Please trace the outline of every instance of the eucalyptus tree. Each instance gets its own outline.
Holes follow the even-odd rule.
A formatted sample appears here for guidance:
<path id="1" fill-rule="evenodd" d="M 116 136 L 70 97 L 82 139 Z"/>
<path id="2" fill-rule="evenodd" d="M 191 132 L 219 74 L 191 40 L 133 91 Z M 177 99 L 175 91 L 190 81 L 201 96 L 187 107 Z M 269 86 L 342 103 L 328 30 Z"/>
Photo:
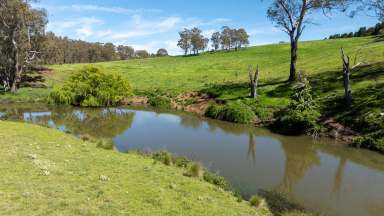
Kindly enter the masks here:
<path id="1" fill-rule="evenodd" d="M 347 6 L 353 0 L 284 0 L 273 0 L 273 1 L 267 12 L 268 18 L 289 35 L 291 48 L 290 51 L 291 60 L 290 61 L 290 70 L 289 81 L 294 81 L 296 78 L 296 65 L 298 54 L 298 43 L 301 36 L 307 24 L 311 24 L 310 16 L 314 13 L 318 11 L 325 13 L 332 11 L 330 10 L 336 9 L 345 10 Z"/>
<path id="2" fill-rule="evenodd" d="M 168 52 L 165 48 L 161 48 L 157 51 L 156 55 L 159 56 L 168 56 Z"/>
<path id="3" fill-rule="evenodd" d="M 180 48 L 184 50 L 184 55 L 187 55 L 192 45 L 191 44 L 191 37 L 192 35 L 191 30 L 187 29 L 183 29 L 185 30 L 179 32 L 180 39 L 178 40 L 178 44 L 177 44 Z"/>
<path id="4" fill-rule="evenodd" d="M 221 37 L 220 32 L 214 32 L 211 37 L 211 42 L 212 46 L 216 52 L 219 48 L 221 43 L 220 35 Z"/>
<path id="5" fill-rule="evenodd" d="M 29 0 L 0 0 L 0 61 L 0 78 L 6 90 L 17 91 L 17 86 L 21 79 L 22 73 L 25 71 L 26 67 L 31 65 L 38 57 L 45 32 L 45 27 L 47 23 L 46 14 L 45 10 L 35 9 L 32 8 Z"/>

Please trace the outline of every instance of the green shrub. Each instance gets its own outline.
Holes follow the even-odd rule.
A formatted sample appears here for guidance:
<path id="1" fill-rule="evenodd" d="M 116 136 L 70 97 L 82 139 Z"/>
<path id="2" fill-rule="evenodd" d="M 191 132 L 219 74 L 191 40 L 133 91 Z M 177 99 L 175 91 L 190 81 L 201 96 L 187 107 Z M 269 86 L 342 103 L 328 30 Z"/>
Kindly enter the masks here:
<path id="1" fill-rule="evenodd" d="M 384 130 L 379 130 L 379 131 L 368 134 L 364 136 L 360 136 L 354 139 L 352 145 L 352 146 L 360 148 L 365 148 L 382 152 L 383 154 L 384 152 Z"/>
<path id="2" fill-rule="evenodd" d="M 170 109 L 171 107 L 171 99 L 168 97 L 164 95 L 150 95 L 148 98 L 148 103 L 152 106 L 158 108 L 166 109 Z"/>
<path id="3" fill-rule="evenodd" d="M 173 156 L 172 160 L 173 162 L 177 167 L 186 168 L 192 163 L 192 161 L 185 157 L 179 156 Z"/>
<path id="4" fill-rule="evenodd" d="M 110 140 L 106 140 L 102 139 L 104 140 L 98 140 L 97 143 L 97 147 L 100 148 L 108 150 L 112 150 L 114 147 L 114 143 Z"/>
<path id="5" fill-rule="evenodd" d="M 250 107 L 258 118 L 263 122 L 270 121 L 273 119 L 274 115 L 273 109 L 270 108 L 262 105 L 261 103 L 254 99 L 247 99 L 243 101 L 243 102 Z"/>
<path id="6" fill-rule="evenodd" d="M 212 104 L 206 109 L 205 114 L 205 116 L 211 118 L 215 119 L 219 119 L 223 109 L 223 106 L 219 106 L 214 104 Z"/>
<path id="7" fill-rule="evenodd" d="M 251 108 L 247 105 L 239 101 L 235 101 L 237 102 L 230 102 L 227 104 L 223 106 L 211 105 L 206 111 L 205 116 L 221 120 L 237 123 L 241 123 L 245 124 L 253 122 L 256 116 L 255 115 Z"/>
<path id="8" fill-rule="evenodd" d="M 304 78 L 296 84 L 294 88 L 294 93 L 291 97 L 291 102 L 286 110 L 283 110 L 278 116 L 278 120 L 274 123 L 273 127 L 282 133 L 291 134 L 299 134 L 307 132 L 313 132 L 319 129 L 319 125 L 317 122 L 321 114 L 317 111 L 316 106 L 311 94 L 311 87 L 308 80 Z"/>
<path id="9" fill-rule="evenodd" d="M 259 206 L 261 203 L 262 199 L 257 195 L 253 195 L 250 199 L 249 201 L 251 206 L 258 207 L 259 207 Z"/>
<path id="10" fill-rule="evenodd" d="M 171 153 L 164 151 L 159 151 L 161 152 L 157 152 L 152 154 L 152 158 L 156 161 L 158 161 L 168 166 L 172 165 L 173 163 L 173 155 L 172 157 Z"/>
<path id="11" fill-rule="evenodd" d="M 223 190 L 230 191 L 232 190 L 232 188 L 228 181 L 223 177 L 214 173 L 209 172 L 205 172 L 203 176 L 204 180 L 207 182 L 217 186 L 223 189 Z M 238 193 L 235 193 L 235 195 L 240 196 L 240 197 L 242 196 Z"/>
<path id="12" fill-rule="evenodd" d="M 190 167 L 188 172 L 188 176 L 199 178 L 203 176 L 204 171 L 201 164 L 199 163 L 193 163 Z"/>
<path id="13" fill-rule="evenodd" d="M 85 142 L 85 141 L 89 141 L 93 138 L 91 136 L 87 134 L 82 134 L 84 135 L 80 135 L 79 138 Z"/>
<path id="14" fill-rule="evenodd" d="M 278 131 L 285 134 L 300 134 L 306 132 L 311 132 L 311 130 L 315 130 L 319 128 L 319 126 L 317 122 L 319 117 L 320 117 L 320 113 L 315 110 L 306 110 L 302 111 L 294 110 L 288 110 L 276 121 L 274 126 L 277 127 Z"/>
<path id="15" fill-rule="evenodd" d="M 62 86 L 54 88 L 50 95 L 50 101 L 56 104 L 62 104 L 87 107 L 94 107 L 118 105 L 121 101 L 131 96 L 132 96 L 132 90 L 127 80 L 120 75 L 115 73 L 113 74 L 106 73 L 95 67 L 88 66 L 70 76 L 68 80 Z"/>

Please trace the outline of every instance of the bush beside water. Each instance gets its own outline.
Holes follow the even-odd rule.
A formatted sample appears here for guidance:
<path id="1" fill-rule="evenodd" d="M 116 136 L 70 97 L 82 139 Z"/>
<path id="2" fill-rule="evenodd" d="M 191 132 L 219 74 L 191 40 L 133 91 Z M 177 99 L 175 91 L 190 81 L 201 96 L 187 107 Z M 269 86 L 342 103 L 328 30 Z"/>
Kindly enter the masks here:
<path id="1" fill-rule="evenodd" d="M 320 126 L 317 122 L 321 114 L 317 110 L 317 108 L 311 94 L 311 87 L 308 80 L 305 78 L 300 78 L 300 81 L 297 82 L 294 87 L 294 92 L 291 97 L 291 102 L 286 110 L 281 111 L 278 116 L 277 121 L 273 124 L 273 128 L 282 133 L 289 134 L 314 133 L 318 130 Z"/>
<path id="2" fill-rule="evenodd" d="M 379 130 L 379 131 L 368 134 L 364 136 L 360 136 L 354 139 L 352 145 L 352 146 L 360 148 L 365 148 L 374 150 L 384 153 L 384 130 Z"/>
<path id="3" fill-rule="evenodd" d="M 206 111 L 205 116 L 216 119 L 232 122 L 237 123 L 241 123 L 245 124 L 252 123 L 255 119 L 256 117 L 252 109 L 247 105 L 239 101 L 235 101 L 237 102 L 230 102 L 224 105 L 225 106 L 213 105 L 209 106 L 207 110 Z"/>
<path id="4" fill-rule="evenodd" d="M 50 101 L 56 104 L 72 105 L 86 107 L 94 107 L 118 105 L 121 101 L 133 95 L 128 81 L 120 75 L 115 73 L 107 73 L 95 67 L 84 67 L 83 69 L 71 75 L 68 80 L 62 86 L 54 88 L 50 95 Z"/>
<path id="5" fill-rule="evenodd" d="M 148 96 L 148 103 L 152 106 L 157 108 L 166 109 L 170 109 L 171 107 L 171 99 L 168 97 L 164 95 L 154 95 L 152 94 Z"/>

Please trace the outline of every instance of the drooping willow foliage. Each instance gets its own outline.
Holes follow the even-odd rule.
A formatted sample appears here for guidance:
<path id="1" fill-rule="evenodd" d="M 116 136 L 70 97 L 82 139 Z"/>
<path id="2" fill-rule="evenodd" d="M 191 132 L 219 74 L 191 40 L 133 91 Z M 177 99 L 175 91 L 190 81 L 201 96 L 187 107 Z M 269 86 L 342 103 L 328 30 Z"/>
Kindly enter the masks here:
<path id="1" fill-rule="evenodd" d="M 126 79 L 119 74 L 113 73 L 107 73 L 95 67 L 84 67 L 83 69 L 71 75 L 69 79 L 62 86 L 56 87 L 54 89 L 50 95 L 50 101 L 56 104 L 74 105 L 75 106 L 90 107 L 111 106 L 118 105 L 123 100 L 133 95 L 132 90 L 127 79 Z"/>

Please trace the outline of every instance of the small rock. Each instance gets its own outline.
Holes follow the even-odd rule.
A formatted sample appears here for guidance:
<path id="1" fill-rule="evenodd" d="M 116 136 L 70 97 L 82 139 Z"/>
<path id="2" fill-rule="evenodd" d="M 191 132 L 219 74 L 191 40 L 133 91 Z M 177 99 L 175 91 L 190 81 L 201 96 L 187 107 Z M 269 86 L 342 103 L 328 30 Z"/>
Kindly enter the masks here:
<path id="1" fill-rule="evenodd" d="M 48 170 L 44 169 L 43 171 L 42 169 L 42 174 L 43 176 L 47 176 L 51 174 L 50 173 Z"/>
<path id="2" fill-rule="evenodd" d="M 98 178 L 102 181 L 109 181 L 109 178 L 107 176 L 103 175 L 102 175 Z"/>
<path id="3" fill-rule="evenodd" d="M 35 154 L 28 154 L 28 158 L 32 159 L 33 160 L 37 158 L 37 155 Z"/>
<path id="4" fill-rule="evenodd" d="M 176 184 L 172 184 L 168 187 L 171 189 L 176 189 Z"/>
<path id="5" fill-rule="evenodd" d="M 30 196 L 30 192 L 24 192 L 23 191 L 22 196 L 26 197 Z"/>

